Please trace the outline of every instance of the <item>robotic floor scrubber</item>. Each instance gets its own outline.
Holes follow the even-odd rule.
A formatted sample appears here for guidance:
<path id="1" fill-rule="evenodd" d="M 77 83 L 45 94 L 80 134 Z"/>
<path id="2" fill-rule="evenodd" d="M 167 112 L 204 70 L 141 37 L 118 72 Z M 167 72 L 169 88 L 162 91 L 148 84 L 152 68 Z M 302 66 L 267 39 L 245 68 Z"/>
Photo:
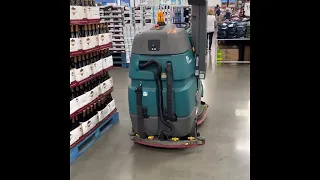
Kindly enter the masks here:
<path id="1" fill-rule="evenodd" d="M 164 24 L 163 14 L 158 13 L 158 25 L 147 31 L 136 35 L 133 41 L 129 75 L 131 79 L 131 83 L 128 88 L 129 106 L 130 116 L 132 123 L 132 131 L 130 134 L 132 140 L 137 143 L 150 146 L 168 148 L 184 148 L 193 147 L 205 144 L 205 138 L 200 136 L 200 134 L 197 130 L 198 124 L 202 123 L 206 117 L 206 112 L 208 105 L 201 101 L 203 90 L 201 79 L 205 78 L 206 23 L 207 0 L 189 0 L 189 4 L 192 5 L 192 28 L 178 28 L 173 24 Z"/>

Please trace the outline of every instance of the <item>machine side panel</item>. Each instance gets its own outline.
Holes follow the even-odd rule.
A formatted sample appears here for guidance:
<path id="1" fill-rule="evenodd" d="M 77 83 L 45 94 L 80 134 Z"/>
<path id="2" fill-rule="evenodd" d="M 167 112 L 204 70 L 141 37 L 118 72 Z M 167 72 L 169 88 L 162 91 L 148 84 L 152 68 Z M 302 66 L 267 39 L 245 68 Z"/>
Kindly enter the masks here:
<path id="1" fill-rule="evenodd" d="M 189 38 L 188 35 L 184 29 L 176 28 L 174 29 L 170 29 L 169 31 L 161 30 L 152 30 L 144 32 L 140 34 L 137 34 L 134 38 L 132 48 L 132 54 L 151 55 L 171 55 L 184 53 L 192 48 L 189 42 Z M 159 41 L 159 48 L 158 45 L 151 42 L 156 42 Z M 152 45 L 156 45 L 153 48 Z"/>

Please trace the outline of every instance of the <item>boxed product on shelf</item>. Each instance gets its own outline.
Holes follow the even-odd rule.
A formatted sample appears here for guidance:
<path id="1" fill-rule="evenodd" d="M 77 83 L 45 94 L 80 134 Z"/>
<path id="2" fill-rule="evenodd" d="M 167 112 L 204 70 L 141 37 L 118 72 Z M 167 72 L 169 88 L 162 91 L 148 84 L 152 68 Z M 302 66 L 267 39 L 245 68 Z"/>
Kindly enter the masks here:
<path id="1" fill-rule="evenodd" d="M 70 145 L 71 145 L 77 141 L 83 134 L 82 127 L 82 125 L 79 125 L 77 128 L 73 129 L 70 133 Z"/>
<path id="2" fill-rule="evenodd" d="M 86 121 L 81 123 L 82 128 L 83 132 L 83 134 L 86 134 L 87 133 L 92 129 L 98 124 L 99 120 L 98 114 L 97 114 L 93 116 L 88 120 Z"/>
<path id="3" fill-rule="evenodd" d="M 108 104 L 109 108 L 110 113 L 111 112 L 116 108 L 115 101 L 114 99 Z"/>
<path id="4" fill-rule="evenodd" d="M 109 106 L 106 106 L 105 108 L 100 111 L 98 111 L 99 122 L 101 122 L 103 120 L 107 117 L 109 117 L 107 116 L 111 113 L 109 109 Z"/>
<path id="5" fill-rule="evenodd" d="M 79 109 L 83 108 L 85 106 L 90 103 L 90 99 L 88 97 L 88 93 L 85 93 L 81 95 L 76 98 L 77 100 L 78 98 L 78 105 Z"/>
<path id="6" fill-rule="evenodd" d="M 71 69 L 70 72 L 70 84 L 75 81 L 76 81 L 75 74 L 75 73 L 74 69 Z"/>
<path id="7" fill-rule="evenodd" d="M 100 85 L 99 89 L 101 90 L 101 94 L 103 94 L 110 90 L 113 86 L 113 80 L 111 76 L 110 78 L 105 81 L 102 83 Z"/>
<path id="8" fill-rule="evenodd" d="M 99 7 L 93 6 L 85 6 L 84 8 L 87 20 L 88 18 L 88 20 L 92 20 L 99 19 L 100 21 L 100 16 Z"/>
<path id="9" fill-rule="evenodd" d="M 112 55 L 109 56 L 103 59 L 103 64 L 102 65 L 103 69 L 106 69 L 112 66 L 113 66 L 113 59 Z"/>
<path id="10" fill-rule="evenodd" d="M 219 46 L 219 49 L 222 55 L 222 61 L 238 61 L 239 59 L 239 50 L 237 46 Z"/>
<path id="11" fill-rule="evenodd" d="M 83 80 L 89 77 L 89 71 L 87 70 L 91 69 L 87 67 L 89 66 L 87 66 L 73 70 L 75 71 L 74 75 L 75 74 L 76 81 L 78 81 L 78 82 Z"/>
<path id="12" fill-rule="evenodd" d="M 79 108 L 79 102 L 78 98 L 75 98 L 71 100 L 70 103 L 70 114 L 72 114 L 78 110 Z"/>
<path id="13" fill-rule="evenodd" d="M 91 90 L 92 91 L 87 92 L 87 97 L 89 102 L 91 102 L 98 98 L 101 93 L 100 86 L 96 86 L 96 87 Z"/>
<path id="14" fill-rule="evenodd" d="M 112 42 L 112 34 L 110 33 L 102 33 L 104 34 L 99 34 L 99 38 L 98 43 L 99 41 L 99 46 L 102 46 L 108 44 Z"/>
<path id="15" fill-rule="evenodd" d="M 101 59 L 93 63 L 93 74 L 96 74 L 102 71 L 103 69 L 103 59 Z"/>
<path id="16" fill-rule="evenodd" d="M 78 20 L 78 21 L 82 20 L 86 18 L 84 7 L 80 6 L 70 6 L 70 20 Z"/>

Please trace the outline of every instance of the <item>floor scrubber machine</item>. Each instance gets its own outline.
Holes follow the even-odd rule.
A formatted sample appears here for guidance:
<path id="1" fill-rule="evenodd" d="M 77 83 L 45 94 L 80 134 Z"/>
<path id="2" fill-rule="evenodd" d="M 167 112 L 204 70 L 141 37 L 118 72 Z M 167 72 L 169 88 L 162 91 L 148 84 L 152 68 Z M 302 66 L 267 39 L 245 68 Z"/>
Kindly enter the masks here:
<path id="1" fill-rule="evenodd" d="M 206 117 L 206 112 L 208 105 L 202 101 L 203 91 L 201 80 L 205 78 L 206 66 L 205 58 L 206 44 L 206 22 L 207 0 L 189 0 L 189 4 L 192 5 L 192 26 L 186 29 L 182 28 L 178 28 L 173 24 L 164 24 L 162 16 L 158 17 L 158 25 L 147 31 L 136 35 L 133 41 L 129 75 L 131 79 L 131 83 L 128 88 L 129 108 L 132 125 L 131 139 L 137 143 L 150 146 L 168 148 L 185 148 L 199 146 L 205 144 L 205 138 L 201 136 L 197 129 L 199 123 L 203 122 Z"/>

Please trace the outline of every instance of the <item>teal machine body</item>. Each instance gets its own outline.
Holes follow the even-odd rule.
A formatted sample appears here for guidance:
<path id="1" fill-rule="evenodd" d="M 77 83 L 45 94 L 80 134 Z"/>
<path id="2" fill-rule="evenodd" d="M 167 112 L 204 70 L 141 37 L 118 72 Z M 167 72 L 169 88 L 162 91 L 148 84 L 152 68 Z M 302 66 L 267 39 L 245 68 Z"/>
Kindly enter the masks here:
<path id="1" fill-rule="evenodd" d="M 199 57 L 193 48 L 193 38 L 192 34 L 188 34 L 186 30 L 182 28 L 176 28 L 174 24 L 169 24 L 164 26 L 156 27 L 135 36 L 132 47 L 132 51 L 130 63 L 129 75 L 131 82 L 128 87 L 128 93 L 129 109 L 133 132 L 139 135 L 139 137 L 144 138 L 151 136 L 157 136 L 161 140 L 167 140 L 173 137 L 180 137 L 197 136 L 197 125 L 196 120 L 199 109 L 201 105 L 201 99 L 203 92 L 202 84 L 199 75 Z M 205 30 L 203 34 L 205 39 Z M 205 47 L 205 40 L 203 43 Z"/>

